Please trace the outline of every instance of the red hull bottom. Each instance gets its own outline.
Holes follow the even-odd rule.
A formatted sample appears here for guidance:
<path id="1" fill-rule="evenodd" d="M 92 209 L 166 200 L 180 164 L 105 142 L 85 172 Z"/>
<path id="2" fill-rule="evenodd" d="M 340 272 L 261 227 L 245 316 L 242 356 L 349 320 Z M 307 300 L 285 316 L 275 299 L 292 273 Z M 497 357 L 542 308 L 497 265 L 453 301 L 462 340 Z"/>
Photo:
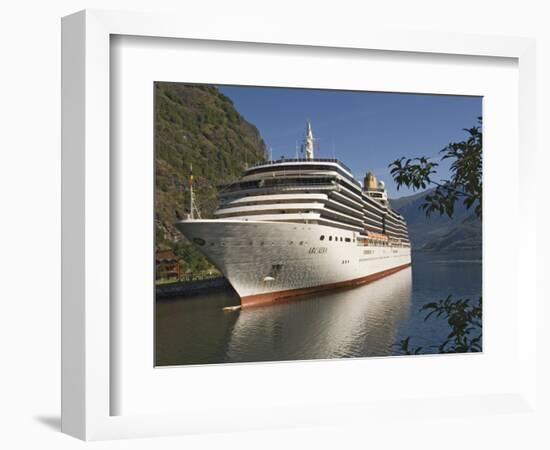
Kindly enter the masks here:
<path id="1" fill-rule="evenodd" d="M 247 296 L 241 298 L 241 303 L 242 307 L 258 306 L 272 303 L 278 300 L 327 290 L 331 290 L 345 288 L 351 288 L 370 283 L 395 273 L 412 265 L 409 263 L 363 277 L 355 279 L 323 285 L 305 288 L 294 289 Z"/>

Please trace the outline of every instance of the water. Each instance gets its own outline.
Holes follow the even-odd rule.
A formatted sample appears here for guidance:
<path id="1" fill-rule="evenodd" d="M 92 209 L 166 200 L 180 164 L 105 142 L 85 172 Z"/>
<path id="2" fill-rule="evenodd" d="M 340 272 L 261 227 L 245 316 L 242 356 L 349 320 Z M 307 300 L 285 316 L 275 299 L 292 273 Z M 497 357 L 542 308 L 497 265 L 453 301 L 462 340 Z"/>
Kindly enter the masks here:
<path id="1" fill-rule="evenodd" d="M 270 306 L 227 312 L 222 311 L 223 307 L 239 304 L 238 296 L 231 290 L 178 299 L 159 301 L 156 306 L 156 365 L 175 365 L 340 358 L 396 355 L 400 351 L 395 344 L 405 337 L 411 336 L 411 347 L 423 346 L 425 352 L 436 352 L 430 349 L 444 341 L 449 331 L 445 321 L 433 319 L 424 322 L 425 312 L 419 311 L 423 304 L 445 298 L 450 294 L 457 298 L 470 298 L 477 300 L 481 294 L 482 278 L 482 265 L 478 253 L 440 254 L 414 253 L 412 267 L 370 284 L 358 288 L 299 297 L 290 301 Z"/>

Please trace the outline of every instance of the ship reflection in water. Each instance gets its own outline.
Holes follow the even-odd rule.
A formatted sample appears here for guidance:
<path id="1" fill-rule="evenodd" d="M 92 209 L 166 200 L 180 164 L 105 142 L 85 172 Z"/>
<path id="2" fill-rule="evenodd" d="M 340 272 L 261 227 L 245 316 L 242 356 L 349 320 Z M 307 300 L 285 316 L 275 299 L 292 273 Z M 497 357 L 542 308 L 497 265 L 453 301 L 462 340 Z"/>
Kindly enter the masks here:
<path id="1" fill-rule="evenodd" d="M 274 305 L 223 313 L 222 307 L 238 304 L 238 297 L 232 292 L 222 292 L 193 298 L 157 303 L 157 346 L 156 365 L 171 365 L 294 360 L 378 356 L 394 355 L 394 344 L 398 339 L 397 332 L 400 324 L 407 320 L 411 303 L 412 281 L 411 267 L 370 284 L 353 289 L 333 291 L 301 297 Z"/>
<path id="2" fill-rule="evenodd" d="M 398 323 L 407 318 L 411 296 L 411 269 L 407 268 L 393 275 L 373 283 L 358 288 L 324 293 L 268 308 L 260 308 L 244 310 L 240 313 L 232 332 L 228 347 L 227 356 L 229 361 L 319 359 L 366 356 L 377 356 L 390 355 L 395 338 Z"/>

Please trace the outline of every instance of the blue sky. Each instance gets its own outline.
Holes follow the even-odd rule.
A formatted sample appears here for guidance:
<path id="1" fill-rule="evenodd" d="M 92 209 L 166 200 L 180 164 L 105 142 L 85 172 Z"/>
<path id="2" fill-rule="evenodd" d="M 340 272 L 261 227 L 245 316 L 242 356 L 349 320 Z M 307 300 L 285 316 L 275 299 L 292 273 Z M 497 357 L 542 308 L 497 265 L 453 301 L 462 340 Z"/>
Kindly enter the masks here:
<path id="1" fill-rule="evenodd" d="M 464 139 L 467 135 L 462 129 L 477 125 L 477 117 L 482 116 L 482 97 L 360 92 L 306 89 L 225 86 L 218 86 L 221 92 L 233 100 L 237 110 L 250 122 L 257 126 L 268 147 L 272 148 L 273 158 L 278 160 L 281 156 L 294 157 L 296 152 L 296 143 L 301 144 L 307 119 L 311 120 L 314 137 L 318 139 L 315 157 L 336 157 L 348 166 L 360 181 L 369 169 L 380 179 L 385 181 L 390 197 L 395 198 L 413 193 L 404 188 L 397 190 L 387 167 L 389 163 L 400 157 L 434 156 L 450 142 Z M 448 177 L 448 163 L 437 174 L 443 179 Z"/>

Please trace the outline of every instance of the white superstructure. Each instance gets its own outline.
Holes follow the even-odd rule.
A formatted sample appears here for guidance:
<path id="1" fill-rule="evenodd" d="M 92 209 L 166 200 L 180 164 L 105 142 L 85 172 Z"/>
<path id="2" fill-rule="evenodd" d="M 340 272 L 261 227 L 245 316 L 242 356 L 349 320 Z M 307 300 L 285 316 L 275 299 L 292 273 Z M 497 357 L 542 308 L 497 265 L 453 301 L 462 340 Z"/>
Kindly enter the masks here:
<path id="1" fill-rule="evenodd" d="M 305 159 L 285 159 L 264 163 L 247 169 L 240 180 L 223 187 L 220 193 L 221 202 L 213 220 L 182 220 L 175 225 L 226 277 L 240 296 L 242 305 L 252 305 L 326 289 L 362 284 L 388 275 L 410 265 L 410 244 L 404 218 L 390 207 L 384 185 L 368 172 L 363 185 L 356 180 L 346 166 L 336 159 L 314 158 L 312 127 L 308 122 L 303 148 Z"/>

